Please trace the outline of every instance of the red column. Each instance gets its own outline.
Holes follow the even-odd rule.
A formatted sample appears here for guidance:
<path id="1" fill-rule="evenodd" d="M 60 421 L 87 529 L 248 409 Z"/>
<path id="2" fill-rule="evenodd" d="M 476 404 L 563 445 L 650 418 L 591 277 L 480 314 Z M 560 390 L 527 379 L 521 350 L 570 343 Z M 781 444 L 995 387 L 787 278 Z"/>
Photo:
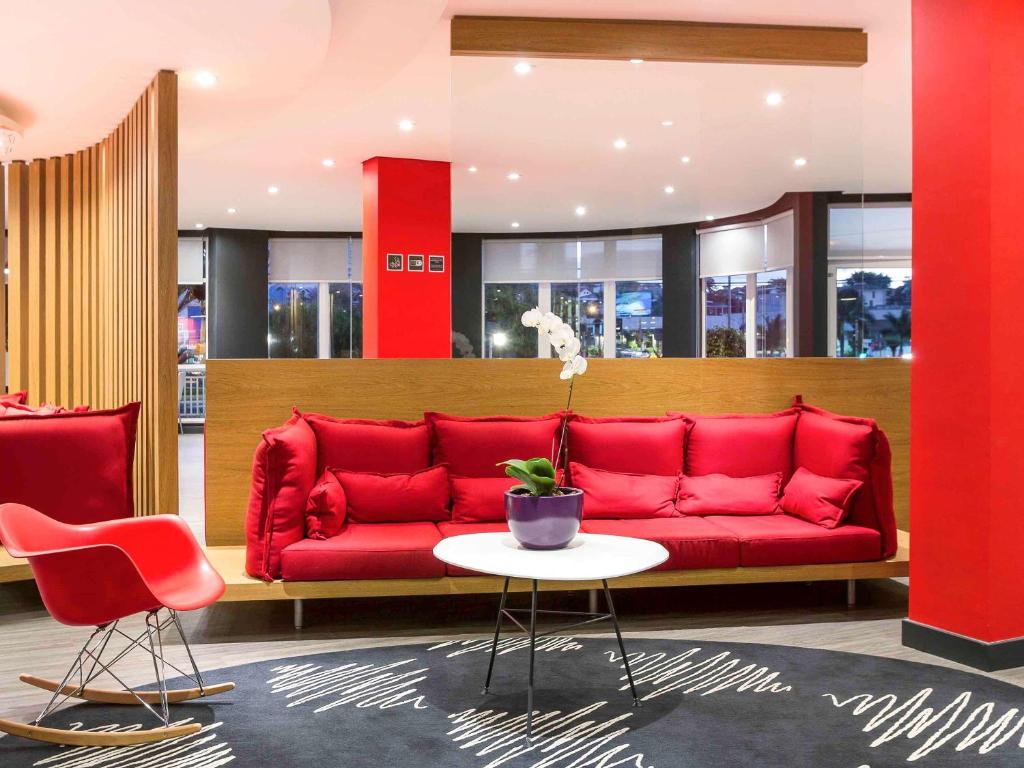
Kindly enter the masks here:
<path id="1" fill-rule="evenodd" d="M 363 357 L 368 358 L 449 358 L 451 354 L 451 292 L 450 269 L 451 217 L 450 163 L 398 158 L 375 157 L 363 162 Z"/>
<path id="2" fill-rule="evenodd" d="M 985 667 L 1006 666 L 993 658 L 1014 650 L 1024 660 L 1024 349 L 1021 326 L 1024 284 L 1024 239 L 1021 235 L 1024 171 L 1024 7 L 1019 0 L 913 0 L 913 241 L 914 251 L 913 306 L 914 355 L 912 385 L 911 544 L 910 621 L 903 631 L 907 643 Z"/>

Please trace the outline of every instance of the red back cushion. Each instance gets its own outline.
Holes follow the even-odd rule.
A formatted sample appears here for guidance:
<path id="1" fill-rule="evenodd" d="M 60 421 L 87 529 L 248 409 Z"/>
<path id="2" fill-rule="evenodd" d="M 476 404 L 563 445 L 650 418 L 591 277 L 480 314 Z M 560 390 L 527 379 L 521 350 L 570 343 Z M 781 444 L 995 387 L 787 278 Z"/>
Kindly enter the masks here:
<path id="1" fill-rule="evenodd" d="M 515 478 L 506 477 L 470 478 L 451 477 L 452 506 L 451 521 L 455 523 L 504 522 L 506 518 L 504 492 L 519 483 Z"/>
<path id="2" fill-rule="evenodd" d="M 848 518 L 850 523 L 879 530 L 882 537 L 883 557 L 889 557 L 897 551 L 896 528 L 892 497 L 891 454 L 888 441 L 873 419 L 843 416 L 802 404 L 794 444 L 794 464 L 823 477 L 859 480 L 865 484 L 865 491 L 855 494 Z"/>
<path id="3" fill-rule="evenodd" d="M 549 458 L 553 456 L 563 414 L 557 413 L 539 417 L 518 417 L 508 416 L 486 417 L 460 417 L 428 412 L 426 418 L 431 430 L 434 462 L 447 464 L 451 474 L 467 477 L 501 477 L 505 475 L 503 467 L 496 466 L 501 462 L 510 459 Z"/>
<path id="4" fill-rule="evenodd" d="M 134 513 L 132 476 L 139 403 L 132 403 L 117 409 L 75 413 L 71 412 L 49 415 L 11 415 L 0 420 L 0 503 L 13 502 L 24 504 L 62 522 L 77 524 L 132 517 Z"/>
<path id="5" fill-rule="evenodd" d="M 305 537 L 305 510 L 308 497 L 317 478 L 316 465 L 316 439 L 312 430 L 299 413 L 295 412 L 284 425 L 264 432 L 254 457 L 251 489 L 246 519 L 246 537 L 247 543 L 246 570 L 251 575 L 266 579 L 280 578 L 280 554 L 283 549 Z"/>
<path id="6" fill-rule="evenodd" d="M 414 473 L 387 474 L 352 472 L 335 469 L 335 475 L 344 489 L 347 505 L 347 519 L 360 523 L 368 523 L 441 521 L 450 519 L 449 506 L 450 497 L 448 471 L 442 464 Z"/>
<path id="7" fill-rule="evenodd" d="M 676 507 L 680 514 L 701 516 L 710 515 L 766 515 L 778 513 L 778 500 L 782 482 L 781 471 L 764 475 L 748 477 L 732 477 L 722 474 L 712 474 L 697 476 L 684 476 L 680 478 L 678 499 Z"/>
<path id="8" fill-rule="evenodd" d="M 345 520 L 347 505 L 344 490 L 335 475 L 329 471 L 325 471 L 319 478 L 310 493 L 306 504 L 306 538 L 321 540 L 330 538 L 341 532 Z"/>
<path id="9" fill-rule="evenodd" d="M 320 474 L 328 467 L 358 472 L 393 473 L 414 473 L 430 466 L 430 442 L 428 429 L 424 421 L 340 419 L 318 414 L 303 414 L 317 438 L 317 469 Z"/>
<path id="10" fill-rule="evenodd" d="M 18 391 L 20 392 L 15 392 L 0 394 L 0 406 L 12 404 L 23 404 L 27 402 L 27 391 Z"/>
<path id="11" fill-rule="evenodd" d="M 863 485 L 861 480 L 831 478 L 818 475 L 803 467 L 799 467 L 787 485 L 779 505 L 783 512 L 829 529 L 834 528 L 840 524 L 848 513 L 852 499 Z"/>
<path id="12" fill-rule="evenodd" d="M 793 444 L 798 414 L 795 408 L 780 413 L 763 415 L 685 416 L 691 423 L 686 445 L 685 474 L 689 476 L 712 474 L 723 474 L 732 477 L 750 477 L 782 472 L 784 482 L 791 476 L 793 464 Z"/>
<path id="13" fill-rule="evenodd" d="M 568 454 L 571 461 L 591 468 L 619 472 L 669 476 L 675 476 L 682 472 L 687 423 L 680 414 L 663 417 L 632 417 L 594 418 L 573 414 L 569 416 L 568 437 Z"/>
<path id="14" fill-rule="evenodd" d="M 573 485 L 584 490 L 583 517 L 593 519 L 640 519 L 675 516 L 675 501 L 679 477 L 675 475 L 668 476 L 613 472 L 589 467 L 572 461 L 570 468 Z"/>

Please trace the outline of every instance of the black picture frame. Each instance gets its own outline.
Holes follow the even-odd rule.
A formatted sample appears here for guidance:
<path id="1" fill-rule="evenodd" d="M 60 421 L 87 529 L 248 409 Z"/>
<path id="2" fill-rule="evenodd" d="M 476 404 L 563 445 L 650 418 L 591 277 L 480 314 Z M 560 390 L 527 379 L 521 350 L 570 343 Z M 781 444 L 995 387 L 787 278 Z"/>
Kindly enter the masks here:
<path id="1" fill-rule="evenodd" d="M 398 272 L 403 271 L 403 264 L 404 258 L 403 254 L 397 253 L 388 253 L 386 256 L 386 267 L 387 271 L 394 271 Z"/>
<path id="2" fill-rule="evenodd" d="M 423 272 L 425 268 L 425 257 L 421 254 L 408 254 L 407 259 L 407 271 L 412 272 Z"/>
<path id="3" fill-rule="evenodd" d="M 428 271 L 432 273 L 443 273 L 445 270 L 445 255 L 428 255 Z"/>

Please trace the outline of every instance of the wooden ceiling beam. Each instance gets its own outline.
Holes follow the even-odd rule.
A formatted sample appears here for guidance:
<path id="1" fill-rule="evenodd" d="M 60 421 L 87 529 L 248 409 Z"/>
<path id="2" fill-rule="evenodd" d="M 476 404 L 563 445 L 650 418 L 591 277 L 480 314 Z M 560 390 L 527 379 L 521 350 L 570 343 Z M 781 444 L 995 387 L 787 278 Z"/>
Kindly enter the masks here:
<path id="1" fill-rule="evenodd" d="M 867 33 L 858 28 L 736 24 L 677 21 L 469 16 L 454 16 L 451 23 L 451 55 L 456 56 L 495 56 L 575 59 L 737 63 L 788 65 L 860 67 L 867 62 Z"/>

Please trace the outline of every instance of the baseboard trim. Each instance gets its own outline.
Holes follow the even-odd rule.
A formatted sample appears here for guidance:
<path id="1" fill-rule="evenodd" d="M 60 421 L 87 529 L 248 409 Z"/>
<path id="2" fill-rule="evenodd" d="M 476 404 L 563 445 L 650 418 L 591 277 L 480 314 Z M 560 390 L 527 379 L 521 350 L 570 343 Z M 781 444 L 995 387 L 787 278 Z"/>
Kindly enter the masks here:
<path id="1" fill-rule="evenodd" d="M 994 642 L 986 642 L 910 620 L 904 619 L 902 625 L 902 642 L 904 646 L 985 671 L 995 671 L 1024 666 L 1024 637 Z"/>

